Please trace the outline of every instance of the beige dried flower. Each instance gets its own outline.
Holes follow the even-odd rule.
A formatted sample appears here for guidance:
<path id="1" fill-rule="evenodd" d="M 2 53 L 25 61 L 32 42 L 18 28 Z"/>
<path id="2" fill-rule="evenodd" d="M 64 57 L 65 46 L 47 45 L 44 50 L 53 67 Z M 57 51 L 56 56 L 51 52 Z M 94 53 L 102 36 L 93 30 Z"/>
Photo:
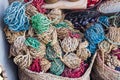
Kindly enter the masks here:
<path id="1" fill-rule="evenodd" d="M 17 55 L 14 59 L 15 64 L 19 66 L 19 68 L 23 69 L 27 68 L 31 65 L 32 61 L 32 57 L 29 53 L 29 51 L 28 49 L 26 54 L 26 51 L 23 55 L 23 53 L 19 55 Z"/>
<path id="2" fill-rule="evenodd" d="M 36 14 L 40 12 L 37 11 L 37 7 L 36 9 L 32 4 L 28 4 L 30 5 L 27 5 L 26 10 L 26 15 L 30 18 Z"/>
<path id="3" fill-rule="evenodd" d="M 62 61 L 66 64 L 65 65 L 72 69 L 74 69 L 80 66 L 81 60 L 75 53 L 71 53 L 63 57 Z"/>
<path id="4" fill-rule="evenodd" d="M 61 43 L 61 46 L 64 52 L 66 52 L 66 54 L 70 52 L 72 52 L 76 50 L 78 46 L 79 42 L 79 40 L 77 38 L 65 37 Z"/>
<path id="5" fill-rule="evenodd" d="M 79 47 L 76 54 L 78 54 L 76 55 L 84 61 L 84 60 L 88 60 L 86 59 L 91 56 L 91 54 L 89 50 L 87 48 L 88 44 L 89 45 L 87 41 L 85 41 L 81 43 L 80 42 Z"/>
<path id="6" fill-rule="evenodd" d="M 8 27 L 5 27 L 4 30 L 5 34 L 7 38 L 6 38 L 10 44 L 13 44 L 15 40 L 16 40 L 18 36 L 23 36 L 24 32 L 15 32 L 8 29 Z"/>
<path id="7" fill-rule="evenodd" d="M 43 72 L 46 72 L 50 69 L 51 65 L 51 64 L 47 59 L 43 58 L 42 57 L 40 64 L 41 64 L 41 68 Z"/>
<path id="8" fill-rule="evenodd" d="M 52 9 L 48 15 L 48 18 L 52 21 L 54 21 L 54 24 L 58 24 L 59 22 L 63 21 L 64 17 L 61 10 L 56 8 L 57 9 Z"/>
<path id="9" fill-rule="evenodd" d="M 56 38 L 56 36 L 53 36 L 53 35 L 55 28 L 54 27 L 50 27 L 48 31 L 47 31 L 42 34 L 37 34 L 39 40 L 45 44 L 49 44 L 47 43 L 52 42 L 53 38 Z"/>
<path id="10" fill-rule="evenodd" d="M 40 44 L 40 48 L 39 49 L 35 49 L 31 47 L 28 48 L 30 52 L 30 55 L 34 58 L 40 58 L 40 59 L 44 57 L 46 53 L 46 48 L 45 44 L 41 43 Z"/>

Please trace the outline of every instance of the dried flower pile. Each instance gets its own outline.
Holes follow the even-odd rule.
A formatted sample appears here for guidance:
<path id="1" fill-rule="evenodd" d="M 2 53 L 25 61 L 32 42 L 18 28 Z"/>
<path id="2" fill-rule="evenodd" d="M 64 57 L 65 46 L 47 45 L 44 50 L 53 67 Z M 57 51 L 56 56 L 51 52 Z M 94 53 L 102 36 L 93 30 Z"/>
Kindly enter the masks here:
<path id="1" fill-rule="evenodd" d="M 97 46 L 104 40 L 106 39 L 103 25 L 97 21 L 99 14 L 100 13 L 87 11 L 82 14 L 78 12 L 73 15 L 71 13 L 66 15 L 59 9 L 53 9 L 49 12 L 45 13 L 47 11 L 41 7 L 44 3 L 44 1 L 42 0 L 35 0 L 31 1 L 27 0 L 24 0 L 24 2 L 14 1 L 6 10 L 4 17 L 4 21 L 7 25 L 4 29 L 7 39 L 10 44 L 10 57 L 12 57 L 15 64 L 22 70 L 26 70 L 26 69 L 32 72 L 39 73 L 49 73 L 58 76 L 66 77 L 71 78 L 78 78 L 82 76 L 86 71 L 89 67 L 90 63 L 92 62 L 92 58 L 94 55 L 98 47 L 100 47 L 100 49 L 103 49 L 104 45 Z M 108 38 L 112 40 L 114 43 L 114 41 L 118 41 L 119 43 L 119 39 L 115 40 L 114 39 L 114 34 L 108 33 Z M 100 1 L 98 0 L 90 2 L 89 0 L 88 6 L 93 6 Z M 50 0 L 44 0 L 49 3 L 52 3 L 57 1 L 58 0 L 54 0 L 53 2 L 48 1 Z M 114 54 L 115 57 L 112 58 L 117 59 L 118 54 Z M 93 14 L 90 16 L 85 16 L 89 14 Z M 114 65 L 118 65 L 120 64 L 114 63 Z M 105 49 L 109 49 L 109 48 L 104 47 Z M 76 1 L 74 0 L 68 0 L 71 1 Z M 105 46 L 108 45 L 106 42 Z M 79 15 L 79 17 L 75 16 Z M 118 33 L 119 35 L 119 30 Z"/>

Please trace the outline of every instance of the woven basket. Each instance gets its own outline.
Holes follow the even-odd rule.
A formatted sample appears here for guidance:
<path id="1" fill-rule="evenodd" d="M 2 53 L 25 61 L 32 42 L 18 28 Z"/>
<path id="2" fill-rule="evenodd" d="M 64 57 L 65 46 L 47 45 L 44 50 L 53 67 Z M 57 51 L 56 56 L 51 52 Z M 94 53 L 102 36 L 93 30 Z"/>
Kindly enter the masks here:
<path id="1" fill-rule="evenodd" d="M 33 72 L 27 69 L 24 70 L 20 69 L 19 70 L 19 76 L 20 80 L 90 80 L 90 75 L 93 64 L 96 56 L 96 54 L 95 54 L 92 59 L 92 61 L 89 67 L 82 77 L 78 78 L 70 78 L 58 76 L 48 73 L 42 73 L 44 72 L 39 73 Z"/>
<path id="2" fill-rule="evenodd" d="M 99 53 L 96 58 L 95 62 L 93 66 L 93 69 L 91 75 L 93 79 L 91 80 L 120 80 L 120 72 L 117 71 L 112 69 L 106 65 L 102 63 L 104 62 L 101 60 Z"/>

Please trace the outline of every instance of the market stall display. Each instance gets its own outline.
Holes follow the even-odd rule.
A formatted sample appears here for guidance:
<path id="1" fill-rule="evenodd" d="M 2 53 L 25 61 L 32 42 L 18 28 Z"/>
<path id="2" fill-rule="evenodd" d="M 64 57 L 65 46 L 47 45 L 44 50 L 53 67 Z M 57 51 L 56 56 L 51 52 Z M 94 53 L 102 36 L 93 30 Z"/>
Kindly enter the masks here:
<path id="1" fill-rule="evenodd" d="M 30 0 L 24 0 L 22 1 L 13 1 L 10 5 L 6 10 L 4 14 L 4 21 L 6 25 L 4 28 L 4 32 L 8 41 L 10 45 L 10 58 L 12 58 L 14 62 L 18 67 L 19 71 L 18 75 L 20 80 L 77 80 L 90 80 L 90 74 L 93 66 L 92 75 L 97 75 L 101 79 L 106 80 L 110 79 L 113 80 L 117 80 L 118 75 L 120 70 L 120 56 L 119 51 L 120 39 L 119 34 L 120 36 L 120 30 L 118 26 L 120 26 L 119 19 L 119 13 L 114 12 L 120 12 L 116 6 L 120 3 L 116 1 L 88 0 Z M 116 13 L 115 14 L 107 15 L 101 13 Z M 112 70 L 117 71 L 114 76 L 112 74 Z M 96 77 L 92 76 L 94 80 L 96 80 Z M 95 58 L 96 58 L 95 64 L 93 65 Z M 108 6 L 109 1 L 112 3 Z M 110 9 L 112 5 L 114 9 Z M 107 69 L 111 69 L 108 72 Z M 95 10 L 96 8 L 97 6 L 97 10 Z M 108 76 L 112 75 L 111 77 Z"/>

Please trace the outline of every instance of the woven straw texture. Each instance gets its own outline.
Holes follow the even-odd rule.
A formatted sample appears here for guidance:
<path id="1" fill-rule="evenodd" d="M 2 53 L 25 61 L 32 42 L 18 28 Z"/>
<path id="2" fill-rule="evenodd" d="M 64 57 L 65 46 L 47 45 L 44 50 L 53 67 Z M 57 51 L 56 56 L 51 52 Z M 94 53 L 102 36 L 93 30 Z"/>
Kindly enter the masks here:
<path id="1" fill-rule="evenodd" d="M 95 62 L 93 66 L 93 69 L 91 74 L 93 79 L 91 80 L 120 80 L 120 72 L 117 71 L 110 68 L 104 64 L 103 63 L 103 62 L 100 57 L 100 55 L 97 55 Z"/>
<path id="2" fill-rule="evenodd" d="M 20 80 L 90 80 L 90 75 L 93 64 L 96 56 L 96 54 L 95 54 L 92 59 L 92 61 L 89 67 L 83 76 L 79 78 L 70 78 L 58 76 L 48 73 L 41 73 L 43 72 L 39 73 L 33 72 L 27 69 L 24 70 L 20 69 L 19 70 L 19 76 Z"/>

